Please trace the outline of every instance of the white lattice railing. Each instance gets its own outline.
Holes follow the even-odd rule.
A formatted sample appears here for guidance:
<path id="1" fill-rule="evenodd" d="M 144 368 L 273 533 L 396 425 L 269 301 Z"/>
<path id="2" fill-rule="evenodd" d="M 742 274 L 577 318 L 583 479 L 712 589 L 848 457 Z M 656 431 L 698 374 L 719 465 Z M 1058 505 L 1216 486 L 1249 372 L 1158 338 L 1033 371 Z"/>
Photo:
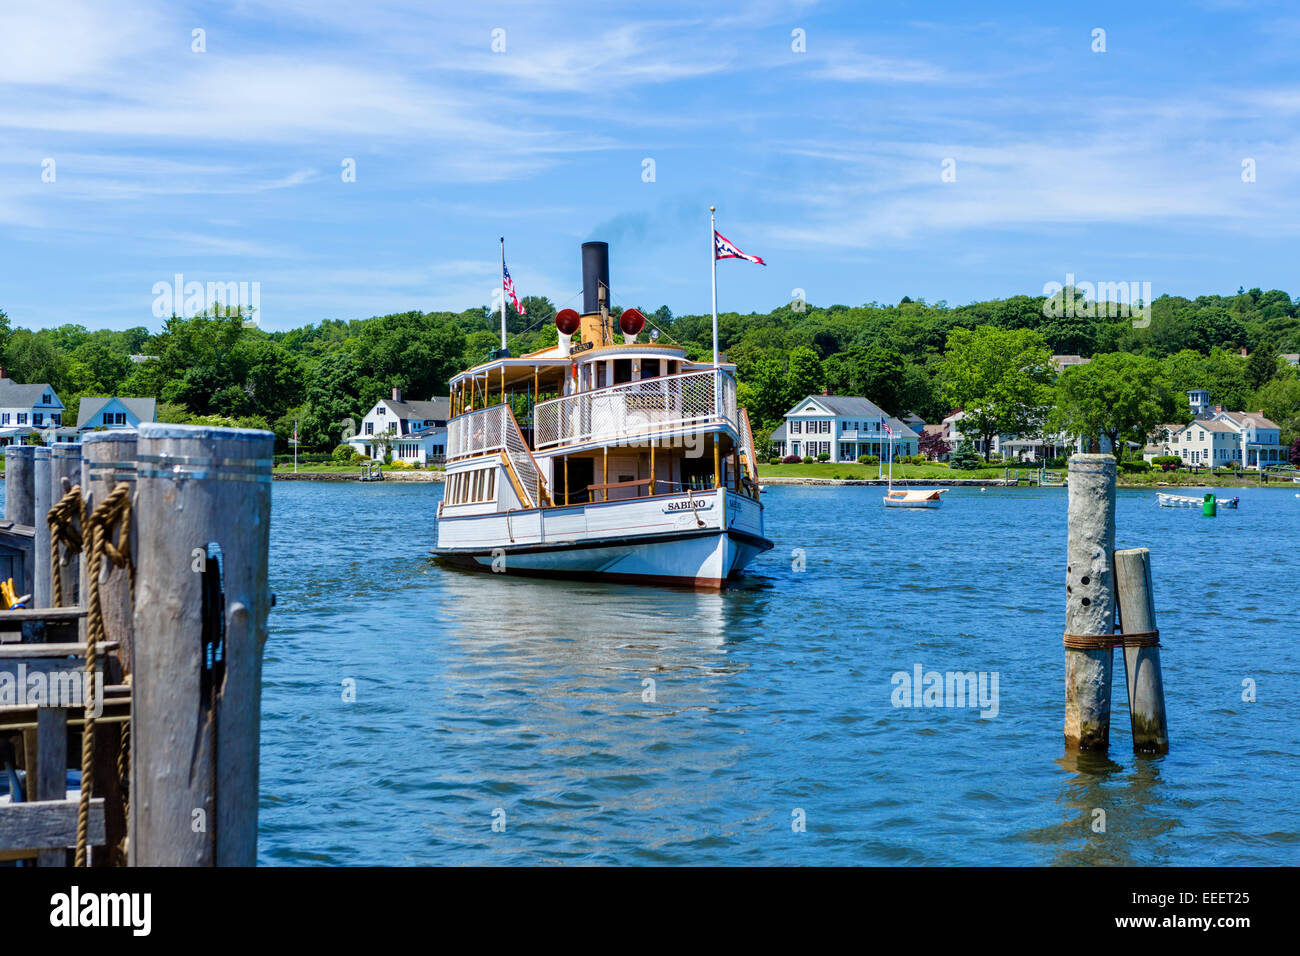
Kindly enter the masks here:
<path id="1" fill-rule="evenodd" d="M 594 442 L 619 442 L 693 426 L 719 422 L 729 425 L 739 433 L 735 379 L 726 371 L 712 369 L 636 381 L 567 396 L 538 404 L 534 411 L 534 447 L 538 449 Z"/>
<path id="2" fill-rule="evenodd" d="M 467 413 L 448 422 L 446 460 L 450 461 L 493 453 L 504 453 L 527 507 L 536 507 L 542 501 L 550 498 L 549 491 L 523 438 L 510 406 L 502 404 Z"/>
<path id="3" fill-rule="evenodd" d="M 522 489 L 527 507 L 539 507 L 550 500 L 551 496 L 511 411 L 505 427 L 506 454 L 512 469 Z"/>
<path id="4" fill-rule="evenodd" d="M 744 456 L 747 473 L 752 481 L 757 481 L 757 463 L 755 455 L 752 431 L 747 409 L 742 407 L 739 409 L 740 421 L 739 435 L 741 442 L 741 452 Z"/>
<path id="5" fill-rule="evenodd" d="M 508 405 L 496 405 L 477 410 L 457 417 L 448 422 L 446 458 L 451 460 L 498 451 L 505 451 L 506 417 L 510 410 Z"/>

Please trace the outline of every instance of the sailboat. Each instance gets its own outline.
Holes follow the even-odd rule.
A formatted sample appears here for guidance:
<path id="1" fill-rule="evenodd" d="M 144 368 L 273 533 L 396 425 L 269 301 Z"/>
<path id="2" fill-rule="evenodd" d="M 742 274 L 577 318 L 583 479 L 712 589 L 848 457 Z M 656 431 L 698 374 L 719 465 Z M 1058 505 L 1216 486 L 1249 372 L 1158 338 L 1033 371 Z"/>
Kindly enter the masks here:
<path id="1" fill-rule="evenodd" d="M 884 423 L 884 429 L 889 436 L 888 448 L 889 472 L 887 493 L 883 500 L 886 507 L 913 508 L 939 508 L 942 504 L 942 495 L 949 489 L 900 489 L 895 491 L 892 487 L 893 433 L 888 423 Z"/>

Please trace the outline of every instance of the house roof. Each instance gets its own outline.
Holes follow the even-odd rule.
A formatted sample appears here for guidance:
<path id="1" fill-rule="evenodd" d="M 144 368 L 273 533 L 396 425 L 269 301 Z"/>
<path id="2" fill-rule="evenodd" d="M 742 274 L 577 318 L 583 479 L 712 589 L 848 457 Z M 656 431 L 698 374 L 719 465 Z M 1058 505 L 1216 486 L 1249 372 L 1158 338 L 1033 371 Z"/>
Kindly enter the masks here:
<path id="1" fill-rule="evenodd" d="M 427 401 L 405 401 L 397 402 L 390 399 L 382 399 L 383 403 L 398 416 L 403 419 L 434 420 L 445 420 L 450 418 L 450 398 L 442 397 Z"/>
<path id="2" fill-rule="evenodd" d="M 770 435 L 770 441 L 776 442 L 779 441 L 785 441 L 787 436 L 786 425 L 783 421 Z"/>
<path id="3" fill-rule="evenodd" d="M 41 403 L 41 399 L 45 393 L 51 393 L 57 400 L 57 396 L 49 383 L 29 384 L 19 384 L 8 378 L 0 378 L 0 407 L 30 407 Z"/>
<path id="4" fill-rule="evenodd" d="M 1253 424 L 1256 428 L 1275 429 L 1281 429 L 1278 425 L 1265 417 L 1262 411 L 1258 412 L 1232 412 L 1226 411 L 1221 414 L 1241 427 L 1248 423 Z"/>
<path id="5" fill-rule="evenodd" d="M 1088 364 L 1091 360 L 1075 354 L 1053 354 L 1052 361 L 1058 372 L 1062 371 L 1067 367 L 1077 365 Z"/>
<path id="6" fill-rule="evenodd" d="M 793 414 L 808 401 L 813 401 L 830 411 L 833 415 L 868 420 L 884 417 L 899 437 L 918 437 L 915 431 L 898 418 L 886 415 L 884 411 L 868 399 L 861 397 L 822 395 L 809 395 L 800 401 L 786 413 L 787 417 Z"/>
<path id="7" fill-rule="evenodd" d="M 1203 429 L 1207 431 L 1225 433 L 1237 433 L 1238 428 L 1227 422 L 1217 419 L 1198 419 L 1184 426 L 1182 430 L 1186 430 L 1194 427 Z"/>
<path id="8" fill-rule="evenodd" d="M 86 396 L 80 400 L 76 428 L 81 429 L 111 401 L 115 398 L 135 417 L 143 422 L 153 422 L 156 418 L 156 398 Z"/>

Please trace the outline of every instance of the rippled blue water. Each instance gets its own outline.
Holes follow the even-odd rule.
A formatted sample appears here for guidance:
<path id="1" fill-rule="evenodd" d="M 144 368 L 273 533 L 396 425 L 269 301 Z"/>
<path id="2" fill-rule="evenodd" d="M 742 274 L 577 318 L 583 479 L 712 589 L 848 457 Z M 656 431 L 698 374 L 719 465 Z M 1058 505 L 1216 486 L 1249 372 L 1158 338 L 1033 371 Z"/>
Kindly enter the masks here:
<path id="1" fill-rule="evenodd" d="M 1065 492 L 1057 489 L 955 489 L 938 512 L 885 511 L 879 489 L 775 487 L 765 495 L 769 531 L 778 546 L 758 560 L 744 585 L 722 594 L 523 579 L 442 569 L 426 559 L 441 485 L 277 483 L 274 488 L 272 585 L 278 596 L 265 663 L 260 857 L 267 864 L 659 863 L 712 864 L 1265 864 L 1296 863 L 1300 840 L 1295 798 L 1300 769 L 1295 700 L 1300 678 L 1294 641 L 1300 499 L 1289 490 L 1242 490 L 1242 509 L 1207 520 L 1196 511 L 1156 508 L 1152 491 L 1120 491 L 1118 547 L 1151 547 L 1173 751 L 1162 759 L 1133 757 L 1118 656 L 1110 758 L 1067 760 L 1062 743 Z M 919 664 L 926 670 L 998 672 L 999 713 L 987 720 L 974 709 L 895 708 L 891 676 Z M 1106 833 L 1093 832 L 1094 807 L 1106 810 Z M 1259 687 L 1256 703 L 1241 699 L 1247 677 Z M 355 703 L 343 702 L 344 681 L 355 681 Z M 792 569 L 795 548 L 804 550 L 806 571 Z M 806 815 L 806 833 L 791 829 L 796 810 Z M 642 700 L 646 679 L 654 680 L 655 701 Z M 504 811 L 504 833 L 491 828 L 497 810 Z"/>

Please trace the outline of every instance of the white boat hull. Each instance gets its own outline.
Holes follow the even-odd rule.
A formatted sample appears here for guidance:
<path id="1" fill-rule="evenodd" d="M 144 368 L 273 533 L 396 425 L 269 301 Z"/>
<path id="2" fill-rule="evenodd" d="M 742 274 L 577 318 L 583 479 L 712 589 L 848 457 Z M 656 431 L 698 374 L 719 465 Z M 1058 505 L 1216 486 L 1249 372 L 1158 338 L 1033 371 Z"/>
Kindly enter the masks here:
<path id="1" fill-rule="evenodd" d="M 939 508 L 942 504 L 942 495 L 948 489 L 910 489 L 905 491 L 892 491 L 882 498 L 886 507 L 905 508 Z"/>
<path id="2" fill-rule="evenodd" d="M 1165 493 L 1158 493 L 1157 498 L 1158 504 L 1163 507 L 1177 507 L 1194 508 L 1203 507 L 1204 499 L 1195 497 L 1174 495 Z M 1239 498 L 1216 498 L 1215 499 L 1218 508 L 1237 509 L 1239 502 Z"/>
<path id="3" fill-rule="evenodd" d="M 755 557 L 773 546 L 763 535 L 762 505 L 751 498 L 726 491 L 711 491 L 688 495 L 670 495 L 511 512 L 456 516 L 450 508 L 439 519 L 434 554 L 443 561 L 465 567 L 516 574 L 620 580 L 638 583 L 718 588 L 741 573 Z"/>

